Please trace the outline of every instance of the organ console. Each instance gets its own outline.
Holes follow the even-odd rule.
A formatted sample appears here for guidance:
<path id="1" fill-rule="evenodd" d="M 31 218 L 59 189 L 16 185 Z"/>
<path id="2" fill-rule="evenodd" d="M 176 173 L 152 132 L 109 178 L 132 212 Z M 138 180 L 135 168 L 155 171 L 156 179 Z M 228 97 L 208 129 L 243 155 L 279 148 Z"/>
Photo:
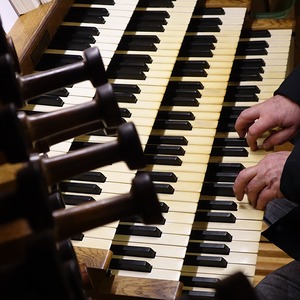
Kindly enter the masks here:
<path id="1" fill-rule="evenodd" d="M 176 299 L 182 296 L 188 299 L 222 299 L 220 288 L 231 275 L 242 272 L 253 286 L 270 270 L 261 265 L 260 255 L 277 251 L 269 244 L 262 243 L 260 235 L 263 224 L 263 212 L 254 210 L 245 199 L 240 203 L 235 200 L 232 190 L 232 182 L 240 170 L 259 161 L 266 153 L 262 151 L 251 153 L 244 139 L 240 139 L 234 131 L 234 122 L 241 110 L 270 96 L 286 75 L 294 23 L 293 19 L 275 20 L 252 20 L 251 15 L 251 1 L 183 0 L 134 0 L 127 3 L 123 0 L 55 0 L 21 17 L 7 35 L 12 37 L 22 72 L 17 76 L 29 76 L 55 68 L 72 73 L 72 65 L 82 65 L 87 49 L 100 49 L 105 75 L 96 87 L 84 78 L 54 88 L 46 83 L 43 101 L 22 103 L 15 115 L 21 123 L 21 129 L 25 130 L 28 122 L 37 123 L 38 143 L 31 149 L 47 153 L 48 157 L 29 155 L 25 160 L 29 165 L 34 160 L 45 162 L 43 169 L 49 185 L 57 183 L 66 209 L 53 211 L 52 215 L 59 223 L 60 230 L 68 229 L 71 222 L 81 222 L 80 212 L 93 214 L 94 207 L 109 199 L 127 199 L 112 220 L 101 209 L 100 222 L 89 227 L 79 226 L 81 234 L 72 237 L 72 244 L 75 250 L 88 253 L 107 250 L 111 255 L 106 265 L 108 271 L 86 264 L 87 292 L 93 299 L 109 299 L 123 297 L 148 299 Z M 155 218 L 155 224 L 144 225 L 140 217 L 129 215 L 130 206 L 127 193 L 134 179 L 149 173 L 159 200 L 163 219 Z M 115 132 L 109 135 L 98 123 L 104 114 L 93 113 L 95 91 L 107 85 L 112 87 L 121 117 L 113 117 L 109 108 L 106 122 L 117 119 L 113 125 L 123 132 L 122 137 L 118 142 Z M 135 124 L 142 150 L 137 142 L 131 142 L 128 131 L 122 129 Z M 136 163 L 139 159 L 135 149 L 145 154 L 146 166 Z M 148 199 L 150 192 L 141 186 L 138 198 Z M 67 111 L 74 112 L 74 119 L 60 123 L 59 115 L 68 118 Z M 120 149 L 116 144 L 124 139 L 129 139 L 127 146 Z M 36 92 L 32 84 L 25 98 Z M 126 156 L 134 166 L 128 168 Z M 2 59 L 10 51 L 1 51 Z M 63 164 L 63 160 L 71 162 L 67 168 Z M 77 162 L 84 159 L 84 169 Z M 71 174 L 72 168 L 76 169 L 76 176 Z M 68 233 L 63 235 L 63 239 L 70 238 Z M 59 166 L 60 172 L 51 172 Z M 290 259 L 281 254 L 284 261 Z M 11 44 L 6 36 L 4 41 Z M 39 25 L 34 27 L 32 20 Z"/>

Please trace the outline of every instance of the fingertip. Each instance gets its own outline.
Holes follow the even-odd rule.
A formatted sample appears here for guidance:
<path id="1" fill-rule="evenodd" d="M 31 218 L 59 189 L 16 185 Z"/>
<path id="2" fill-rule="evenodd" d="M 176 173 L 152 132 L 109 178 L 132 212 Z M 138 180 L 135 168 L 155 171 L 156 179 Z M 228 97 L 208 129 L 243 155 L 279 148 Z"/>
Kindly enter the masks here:
<path id="1" fill-rule="evenodd" d="M 274 148 L 272 144 L 267 142 L 265 142 L 262 144 L 262 148 L 267 151 L 270 151 L 274 149 L 272 148 Z"/>
<path id="2" fill-rule="evenodd" d="M 241 195 L 241 194 L 234 191 L 235 198 L 239 201 L 242 201 L 244 196 L 244 194 Z"/>

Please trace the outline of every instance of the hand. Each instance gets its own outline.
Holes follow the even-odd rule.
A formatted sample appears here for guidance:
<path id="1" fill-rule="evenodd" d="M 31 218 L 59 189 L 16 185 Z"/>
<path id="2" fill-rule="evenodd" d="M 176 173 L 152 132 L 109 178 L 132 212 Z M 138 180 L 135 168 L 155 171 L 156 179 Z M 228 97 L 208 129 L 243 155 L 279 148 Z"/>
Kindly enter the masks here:
<path id="1" fill-rule="evenodd" d="M 280 190 L 280 180 L 284 165 L 290 153 L 289 151 L 281 151 L 279 152 L 275 152 L 267 155 L 256 165 L 245 169 L 240 172 L 236 179 L 234 183 L 233 189 L 235 193 L 237 200 L 241 201 L 246 193 L 247 197 L 248 195 L 248 199 L 254 208 L 261 210 L 263 210 L 267 204 L 269 202 L 274 199 L 284 197 Z"/>
<path id="2" fill-rule="evenodd" d="M 239 116 L 235 124 L 235 128 L 240 137 L 245 137 L 246 135 L 247 142 L 251 150 L 256 150 L 260 147 L 257 144 L 257 139 L 270 130 L 269 135 L 263 142 L 262 147 L 266 150 L 270 150 L 276 145 L 280 145 L 288 141 L 297 134 L 300 127 L 300 106 L 296 103 L 283 96 L 276 95 L 263 102 L 244 110 Z M 278 127 L 278 130 L 271 130 Z"/>

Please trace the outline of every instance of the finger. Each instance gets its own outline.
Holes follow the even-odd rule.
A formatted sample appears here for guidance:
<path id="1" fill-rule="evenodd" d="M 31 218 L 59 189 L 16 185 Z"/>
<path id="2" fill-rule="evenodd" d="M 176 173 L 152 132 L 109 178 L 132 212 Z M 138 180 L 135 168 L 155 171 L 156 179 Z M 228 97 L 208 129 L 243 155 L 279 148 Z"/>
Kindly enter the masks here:
<path id="1" fill-rule="evenodd" d="M 267 204 L 275 198 L 276 198 L 276 196 L 272 190 L 272 189 L 266 187 L 262 190 L 257 199 L 256 206 L 255 208 L 259 210 L 264 210 Z"/>
<path id="2" fill-rule="evenodd" d="M 255 121 L 255 120 L 259 118 L 260 114 L 260 112 L 258 108 L 257 110 L 257 106 L 253 106 L 243 110 L 239 115 L 236 121 L 235 125 L 235 129 L 239 135 L 240 137 L 244 137 L 246 134 L 249 128 Z"/>
<path id="3" fill-rule="evenodd" d="M 264 140 L 263 145 L 262 145 L 265 150 L 269 150 L 273 148 L 273 147 L 277 145 L 281 145 L 292 138 L 294 134 L 294 130 L 291 128 L 287 129 L 283 129 L 276 131 L 272 131 L 270 135 Z"/>
<path id="4" fill-rule="evenodd" d="M 256 175 L 256 168 L 254 167 L 250 167 L 241 171 L 240 172 L 236 178 L 234 183 L 233 186 L 233 190 L 237 199 L 237 200 L 242 201 L 246 191 L 246 188 L 248 184 Z"/>
<path id="5" fill-rule="evenodd" d="M 266 121 L 265 119 L 261 118 L 260 118 L 251 126 L 249 127 L 246 140 L 251 150 L 253 151 L 257 150 L 258 146 L 257 145 L 257 139 L 261 137 L 264 133 L 268 131 L 276 125 L 272 123 L 274 122 L 272 121 Z"/>
<path id="6" fill-rule="evenodd" d="M 238 134 L 241 138 L 245 137 L 247 132 L 249 128 L 255 121 L 255 120 L 260 116 L 255 113 L 254 114 L 251 112 L 251 108 L 247 109 L 245 109 L 245 110 L 241 112 L 235 123 L 235 129 Z"/>
<path id="7" fill-rule="evenodd" d="M 259 178 L 256 176 L 249 182 L 246 188 L 246 193 L 249 201 L 255 209 L 257 206 L 258 199 L 260 195 L 266 186 L 266 184 L 263 178 Z"/>

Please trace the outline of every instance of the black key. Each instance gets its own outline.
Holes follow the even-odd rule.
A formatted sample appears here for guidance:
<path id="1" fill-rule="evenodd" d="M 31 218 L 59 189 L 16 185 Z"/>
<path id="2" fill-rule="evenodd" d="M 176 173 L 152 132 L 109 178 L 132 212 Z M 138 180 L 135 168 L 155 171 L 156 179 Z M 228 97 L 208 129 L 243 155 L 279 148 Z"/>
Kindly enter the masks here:
<path id="1" fill-rule="evenodd" d="M 149 172 L 147 171 L 152 181 L 170 182 L 177 182 L 177 176 L 172 172 L 165 172 L 153 171 Z M 141 173 L 146 171 L 138 171 L 137 174 Z"/>
<path id="2" fill-rule="evenodd" d="M 233 63 L 233 68 L 241 68 L 246 69 L 257 68 L 261 68 L 265 66 L 265 61 L 262 59 L 254 58 L 256 59 L 252 59 L 246 58 L 248 59 L 235 59 Z"/>
<path id="3" fill-rule="evenodd" d="M 174 69 L 180 69 L 184 68 L 191 69 L 208 69 L 210 67 L 207 61 L 199 60 L 195 61 L 176 61 L 175 66 L 174 64 Z"/>
<path id="4" fill-rule="evenodd" d="M 185 276 L 181 276 L 179 280 L 184 284 L 184 286 L 200 287 L 207 288 L 215 288 L 218 283 L 220 282 L 220 279 L 218 278 L 203 277 Z"/>
<path id="5" fill-rule="evenodd" d="M 189 25 L 200 25 L 209 26 L 222 25 L 223 23 L 220 18 L 212 17 L 208 18 L 192 18 Z"/>
<path id="6" fill-rule="evenodd" d="M 202 194 L 205 195 L 220 196 L 224 196 L 235 197 L 232 187 L 232 184 L 224 183 L 205 183 L 202 188 Z"/>
<path id="7" fill-rule="evenodd" d="M 66 22 L 71 22 L 86 23 L 101 24 L 105 24 L 105 20 L 103 16 L 89 15 L 83 15 L 73 14 L 71 13 L 67 15 L 64 20 Z"/>
<path id="8" fill-rule="evenodd" d="M 199 90 L 204 89 L 204 87 L 202 83 L 198 81 L 169 81 L 168 85 L 167 86 L 167 91 L 168 89 L 173 90 L 182 89 L 186 90 L 187 89 L 191 90 L 191 89 L 195 90 Z"/>
<path id="9" fill-rule="evenodd" d="M 228 86 L 226 92 L 226 94 L 234 94 L 236 93 L 241 94 L 245 94 L 254 93 L 252 94 L 260 93 L 260 89 L 256 86 L 254 85 L 236 86 L 232 85 L 234 86 Z"/>
<path id="10" fill-rule="evenodd" d="M 116 94 L 115 92 L 115 97 L 118 103 L 135 103 L 137 102 L 137 98 L 134 94 L 122 93 L 117 92 Z"/>
<path id="11" fill-rule="evenodd" d="M 231 169 L 230 165 L 228 168 L 221 168 L 223 167 L 218 168 L 217 166 L 210 164 L 208 164 L 208 167 L 206 172 L 204 181 L 207 182 L 234 182 L 236 178 L 239 173 L 244 167 L 242 166 L 241 168 L 237 166 L 238 167 L 233 166 Z"/>
<path id="12" fill-rule="evenodd" d="M 58 184 L 62 192 L 84 193 L 91 194 L 97 194 L 97 195 L 101 194 L 101 189 L 98 185 L 94 184 L 75 183 L 69 182 L 62 182 Z"/>
<path id="13" fill-rule="evenodd" d="M 265 48 L 269 48 L 269 45 L 267 41 L 263 40 L 259 41 L 241 41 L 238 43 L 238 47 L 250 49 L 256 49 L 260 48 L 261 49 Z"/>
<path id="14" fill-rule="evenodd" d="M 156 35 L 144 35 L 138 34 L 140 35 L 124 35 L 121 40 L 121 41 L 125 41 L 129 42 L 134 41 L 139 41 L 141 42 L 146 41 L 154 43 L 159 43 L 160 41 L 159 37 Z"/>
<path id="15" fill-rule="evenodd" d="M 67 14 L 64 19 L 65 22 L 91 23 L 102 24 L 106 23 L 105 22 L 104 16 L 105 17 L 109 16 L 109 12 L 106 8 L 102 8 L 82 7 L 78 7 L 72 6 L 69 10 Z"/>
<path id="16" fill-rule="evenodd" d="M 191 300 L 215 300 L 216 298 L 216 292 L 212 291 L 201 291 L 190 290 L 186 291 L 183 291 L 183 296 Z"/>
<path id="17" fill-rule="evenodd" d="M 127 270 L 132 271 L 145 272 L 150 273 L 152 269 L 152 267 L 149 263 L 145 261 L 135 260 L 123 259 L 119 259 L 113 258 L 110 263 L 110 269 Z"/>
<path id="18" fill-rule="evenodd" d="M 224 118 L 237 118 L 241 112 L 247 108 L 246 106 L 223 106 L 221 110 L 221 117 Z"/>
<path id="19" fill-rule="evenodd" d="M 48 70 L 52 68 L 58 67 L 77 62 L 82 61 L 83 57 L 79 55 L 59 54 L 52 54 L 44 53 L 41 58 L 35 69 L 38 71 Z"/>
<path id="20" fill-rule="evenodd" d="M 182 165 L 182 161 L 179 157 L 175 156 L 159 155 L 146 155 L 147 163 L 147 164 L 164 165 L 169 165 L 178 166 Z"/>
<path id="21" fill-rule="evenodd" d="M 218 172 L 231 172 L 238 173 L 245 168 L 241 163 L 209 163 L 208 166 L 209 172 L 215 173 Z"/>
<path id="22" fill-rule="evenodd" d="M 107 73 L 112 72 L 112 73 L 117 71 L 129 69 L 129 70 L 133 68 L 133 69 L 141 71 L 149 71 L 149 65 L 148 67 L 147 63 L 138 61 L 127 61 L 126 60 L 119 62 L 115 61 L 111 61 L 107 69 Z"/>
<path id="23" fill-rule="evenodd" d="M 235 127 L 236 117 L 235 119 L 229 120 L 227 123 L 223 121 L 218 123 L 217 130 L 219 132 L 235 132 Z"/>
<path id="24" fill-rule="evenodd" d="M 258 101 L 259 98 L 258 97 L 255 92 L 250 91 L 250 90 L 247 92 L 246 88 L 245 91 L 239 90 L 234 91 L 233 89 L 229 90 L 227 87 L 227 91 L 224 98 L 224 102 L 235 102 L 242 101 L 240 102 L 247 101 Z"/>
<path id="25" fill-rule="evenodd" d="M 237 205 L 234 201 L 224 200 L 210 200 L 200 199 L 199 203 L 198 201 L 198 205 L 197 209 L 208 210 L 220 210 L 233 211 L 237 211 Z"/>
<path id="26" fill-rule="evenodd" d="M 132 114 L 131 113 L 127 108 L 120 108 L 120 113 L 122 118 L 130 118 Z"/>
<path id="27" fill-rule="evenodd" d="M 191 35 L 193 36 L 185 36 L 183 41 L 182 45 L 196 46 L 207 45 L 211 45 L 215 43 L 217 43 L 218 40 L 217 40 L 216 36 L 212 35 L 203 35 L 197 36 Z"/>
<path id="28" fill-rule="evenodd" d="M 170 18 L 170 17 L 169 13 L 166 11 L 160 10 L 162 11 L 154 10 L 152 11 L 136 10 L 133 14 L 130 21 L 162 21 L 161 25 L 162 24 L 166 24 L 165 18 Z"/>
<path id="29" fill-rule="evenodd" d="M 69 41 L 66 39 L 62 40 L 56 39 L 54 40 L 52 40 L 48 47 L 50 49 L 70 50 L 84 51 L 85 50 L 88 48 L 92 47 L 91 46 L 89 43 L 78 41 Z"/>
<path id="30" fill-rule="evenodd" d="M 95 201 L 95 199 L 93 197 L 89 196 L 80 195 L 64 194 L 63 197 L 64 201 L 66 205 L 79 205 L 83 203 L 87 203 L 91 201 Z"/>
<path id="31" fill-rule="evenodd" d="M 72 177 L 71 179 L 81 181 L 85 181 L 100 182 L 104 182 L 106 181 L 106 177 L 103 173 L 95 171 L 90 171 Z"/>
<path id="32" fill-rule="evenodd" d="M 160 229 L 156 227 L 152 226 L 146 226 L 130 225 L 126 225 L 120 224 L 117 229 L 116 232 L 116 234 L 127 235 L 142 236 L 157 237 L 161 237 L 162 233 Z"/>
<path id="33" fill-rule="evenodd" d="M 231 94 L 226 94 L 224 98 L 224 102 L 258 102 L 259 99 L 257 95 L 255 94 L 243 94 L 235 93 L 237 94 L 229 95 Z"/>
<path id="34" fill-rule="evenodd" d="M 47 95 L 49 95 L 61 97 L 65 97 L 69 96 L 69 91 L 65 88 L 62 88 L 55 90 L 47 93 Z"/>
<path id="35" fill-rule="evenodd" d="M 247 150 L 244 148 L 234 147 L 236 148 L 230 147 L 213 147 L 211 151 L 211 156 L 215 156 L 234 157 L 248 157 L 249 154 Z"/>
<path id="36" fill-rule="evenodd" d="M 229 78 L 230 82 L 250 81 L 262 81 L 263 79 L 261 75 L 257 72 L 256 71 L 253 73 L 248 71 L 246 72 L 232 73 Z"/>
<path id="37" fill-rule="evenodd" d="M 106 8 L 84 7 L 80 7 L 72 6 L 68 11 L 65 21 L 70 16 L 83 16 L 81 17 L 90 16 L 109 16 L 109 13 L 107 9 Z"/>
<path id="38" fill-rule="evenodd" d="M 151 23 L 147 22 L 139 22 L 138 24 L 134 23 L 129 23 L 126 28 L 127 31 L 133 31 L 150 32 L 164 32 L 165 29 L 164 29 L 163 25 L 158 23 L 152 22 Z"/>
<path id="39" fill-rule="evenodd" d="M 230 251 L 229 247 L 225 244 L 219 243 L 215 243 L 199 242 L 201 243 L 195 242 L 189 242 L 188 246 L 187 247 L 187 252 L 190 253 L 203 253 L 212 254 L 227 255 L 231 252 Z"/>
<path id="40" fill-rule="evenodd" d="M 159 202 L 159 204 L 161 208 L 161 212 L 163 213 L 167 213 L 169 210 L 169 206 L 163 202 Z"/>
<path id="41" fill-rule="evenodd" d="M 62 25 L 58 28 L 57 33 L 58 35 L 75 38 L 89 36 L 99 36 L 100 32 L 99 32 L 98 28 L 91 26 L 66 26 Z"/>
<path id="42" fill-rule="evenodd" d="M 213 57 L 213 51 L 214 47 L 213 45 L 209 46 L 203 45 L 205 46 L 182 47 L 181 50 L 180 48 L 179 55 L 181 57 Z M 188 75 L 183 75 L 186 76 L 190 76 Z M 197 76 L 196 74 L 193 76 Z M 203 78 L 203 75 L 199 75 L 202 76 Z M 186 73 L 187 72 L 183 73 L 186 74 Z"/>
<path id="43" fill-rule="evenodd" d="M 128 24 L 127 23 L 126 31 L 142 31 L 157 32 L 161 32 L 165 31 L 163 26 L 167 24 L 166 18 L 170 16 L 166 13 L 165 17 L 160 13 L 156 13 L 156 11 L 136 11 L 132 16 Z"/>
<path id="44" fill-rule="evenodd" d="M 242 30 L 241 33 L 240 38 L 249 38 L 253 37 L 257 38 L 262 37 L 267 38 L 271 37 L 271 34 L 269 30 Z"/>
<path id="45" fill-rule="evenodd" d="M 175 111 L 159 110 L 156 117 L 158 119 L 166 119 L 183 120 L 195 120 L 195 117 L 193 113 L 189 111 Z"/>
<path id="46" fill-rule="evenodd" d="M 213 146 L 230 146 L 235 147 L 233 146 L 242 147 L 248 147 L 248 146 L 247 142 L 245 138 L 215 138 L 213 144 Z"/>
<path id="47" fill-rule="evenodd" d="M 178 96 L 176 97 L 171 98 L 164 96 L 161 103 L 162 106 L 189 106 L 195 107 L 199 106 L 199 102 L 198 99 L 191 97 Z"/>
<path id="48" fill-rule="evenodd" d="M 133 216 L 129 217 L 123 218 L 119 221 L 123 222 L 138 223 L 143 223 L 144 225 L 144 221 L 139 217 L 141 216 Z M 166 221 L 164 218 L 156 225 L 164 225 Z"/>
<path id="49" fill-rule="evenodd" d="M 173 185 L 161 183 L 154 183 L 154 185 L 156 193 L 165 194 L 174 194 L 174 190 L 175 191 L 173 187 L 171 186 Z"/>
<path id="50" fill-rule="evenodd" d="M 220 28 L 219 25 L 222 25 L 222 21 L 218 18 L 192 18 L 188 26 L 187 32 L 220 32 Z"/>
<path id="51" fill-rule="evenodd" d="M 225 12 L 223 8 L 207 8 L 197 4 L 193 12 L 193 15 L 225 15 Z"/>
<path id="52" fill-rule="evenodd" d="M 220 172 L 216 172 L 218 173 L 214 173 L 207 175 L 207 173 L 206 172 L 205 181 L 223 182 L 234 182 L 238 174 L 238 173 Z"/>
<path id="53" fill-rule="evenodd" d="M 259 49 L 261 48 L 255 49 L 249 49 L 237 48 L 235 56 L 236 55 L 267 55 L 268 53 L 269 52 L 265 49 Z"/>
<path id="54" fill-rule="evenodd" d="M 145 51 L 154 51 L 158 50 L 154 43 L 159 43 L 159 40 L 157 36 L 153 35 L 148 35 L 150 36 L 144 35 L 124 35 L 121 40 L 118 46 L 118 49 L 128 50 Z"/>
<path id="55" fill-rule="evenodd" d="M 71 240 L 78 241 L 82 241 L 84 237 L 84 234 L 82 233 L 80 233 L 71 237 Z"/>
<path id="56" fill-rule="evenodd" d="M 45 94 L 44 95 L 38 96 L 27 101 L 28 104 L 43 105 L 59 107 L 61 107 L 64 105 L 64 101 L 58 96 L 54 96 Z"/>
<path id="57" fill-rule="evenodd" d="M 187 139 L 183 136 L 164 136 L 150 135 L 148 141 L 149 144 L 164 144 L 183 145 L 187 145 L 188 143 Z"/>
<path id="58" fill-rule="evenodd" d="M 171 98 L 179 96 L 181 96 L 189 98 L 201 98 L 202 95 L 198 89 L 180 89 L 180 88 L 172 90 L 171 88 L 167 88 L 164 95 L 165 98 Z"/>
<path id="59" fill-rule="evenodd" d="M 198 61 L 177 61 L 174 66 L 171 76 L 178 76 L 182 77 L 184 76 L 188 76 L 193 77 L 191 76 L 203 77 L 207 77 L 207 72 L 203 69 L 208 65 L 204 63 L 206 62 Z"/>
<path id="60" fill-rule="evenodd" d="M 114 54 L 110 63 L 110 64 L 114 63 L 116 64 L 120 64 L 124 62 L 129 63 L 152 63 L 152 59 L 149 55 L 145 54 Z"/>
<path id="61" fill-rule="evenodd" d="M 155 7 L 159 8 L 163 7 L 170 8 L 174 7 L 172 0 L 139 0 L 137 7 Z"/>
<path id="62" fill-rule="evenodd" d="M 235 223 L 236 219 L 234 215 L 232 213 L 228 212 L 213 212 L 207 211 L 209 212 L 201 211 L 197 211 L 195 217 L 195 221 L 200 222 L 211 222 L 230 223 Z"/>
<path id="63" fill-rule="evenodd" d="M 157 47 L 152 42 L 142 41 L 126 43 L 123 41 L 121 41 L 118 46 L 117 51 L 153 51 L 153 52 L 157 51 Z"/>
<path id="64" fill-rule="evenodd" d="M 188 131 L 192 130 L 193 126 L 192 125 L 189 121 L 182 120 L 176 121 L 178 120 L 166 120 L 156 119 L 153 125 L 153 129 L 160 129 L 167 130 L 165 129 L 176 130 L 188 130 Z"/>
<path id="65" fill-rule="evenodd" d="M 197 255 L 193 256 L 191 255 L 187 255 L 184 260 L 184 264 L 187 265 L 199 266 L 218 267 L 223 268 L 227 267 L 227 262 L 223 257 L 213 256 L 203 256 Z"/>
<path id="66" fill-rule="evenodd" d="M 145 154 L 160 154 L 179 155 L 183 155 L 185 154 L 185 150 L 180 146 L 174 145 L 159 145 L 147 144 L 145 148 Z"/>
<path id="67" fill-rule="evenodd" d="M 146 76 L 144 72 L 143 71 L 139 71 L 131 68 L 132 69 L 122 70 L 117 70 L 113 72 L 107 72 L 107 76 L 110 78 L 117 79 L 130 79 L 135 80 L 133 79 L 140 80 L 145 80 L 146 78 Z"/>
<path id="68" fill-rule="evenodd" d="M 121 93 L 129 93 L 138 94 L 142 91 L 140 89 L 137 85 L 129 84 L 119 84 L 113 83 L 112 85 L 114 92 Z"/>
<path id="69" fill-rule="evenodd" d="M 87 147 L 95 144 L 96 143 L 86 142 L 73 141 L 70 147 L 69 151 L 71 151 L 81 149 L 85 147 Z"/>
<path id="70" fill-rule="evenodd" d="M 232 242 L 232 238 L 231 234 L 225 231 L 221 231 L 205 230 L 197 230 L 193 229 L 190 235 L 190 240 L 201 240 L 220 241 Z"/>
<path id="71" fill-rule="evenodd" d="M 107 76 L 111 78 L 112 76 L 116 76 L 116 74 L 121 73 L 126 73 L 124 72 L 131 73 L 135 73 L 148 71 L 149 69 L 148 65 L 142 62 L 124 62 L 120 64 L 110 64 L 108 68 L 107 69 Z"/>
<path id="72" fill-rule="evenodd" d="M 68 43 L 72 42 L 76 42 L 90 44 L 95 44 L 96 42 L 94 35 L 87 35 L 89 34 L 83 35 L 79 34 L 75 35 L 66 35 L 66 33 L 63 33 L 57 32 L 53 38 L 50 44 L 54 42 L 61 42 L 65 41 Z"/>
<path id="73" fill-rule="evenodd" d="M 126 246 L 113 244 L 114 245 L 111 245 L 110 249 L 114 254 L 115 255 L 130 256 L 145 257 L 150 258 L 154 258 L 156 255 L 156 253 L 152 248 L 148 247 L 127 246 Z"/>

